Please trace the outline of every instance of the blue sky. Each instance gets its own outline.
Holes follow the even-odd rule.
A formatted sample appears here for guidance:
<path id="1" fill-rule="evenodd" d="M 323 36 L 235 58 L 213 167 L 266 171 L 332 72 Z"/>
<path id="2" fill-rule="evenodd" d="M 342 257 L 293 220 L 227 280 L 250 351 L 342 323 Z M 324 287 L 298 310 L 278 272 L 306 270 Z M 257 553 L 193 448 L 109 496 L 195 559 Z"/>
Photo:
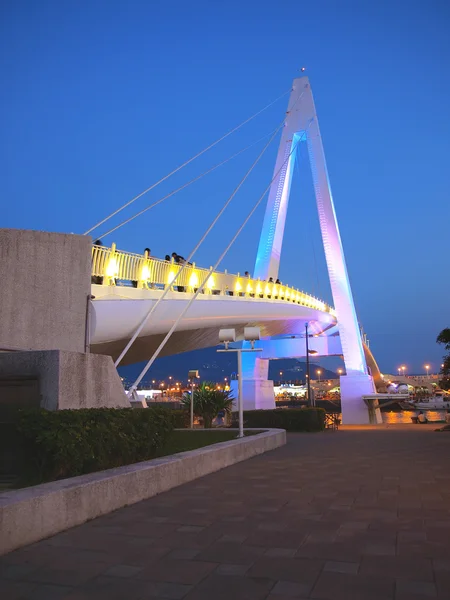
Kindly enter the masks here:
<path id="1" fill-rule="evenodd" d="M 2 226 L 81 233 L 287 89 L 305 64 L 313 88 L 335 202 L 358 314 L 371 340 L 373 350 L 383 370 L 392 371 L 401 363 L 418 372 L 426 361 L 438 367 L 442 351 L 435 343 L 436 334 L 449 323 L 450 282 L 448 277 L 450 157 L 449 79 L 450 37 L 450 7 L 445 1 L 376 2 L 288 1 L 281 3 L 231 0 L 226 3 L 201 2 L 97 1 L 84 2 L 3 0 L 0 10 L 1 81 L 1 158 Z M 106 239 L 124 249 L 140 252 L 148 245 L 156 256 L 176 251 L 186 256 L 257 154 L 260 144 Z M 308 163 L 303 148 L 292 191 L 282 259 L 281 279 L 331 301 Z M 124 218 L 275 128 L 282 118 L 287 102 L 287 96 L 235 135 L 124 211 Z M 271 179 L 277 148 L 274 142 L 222 221 L 198 253 L 197 262 L 209 267 Z M 224 267 L 235 272 L 253 269 L 264 209 L 262 205 L 225 260 Z"/>

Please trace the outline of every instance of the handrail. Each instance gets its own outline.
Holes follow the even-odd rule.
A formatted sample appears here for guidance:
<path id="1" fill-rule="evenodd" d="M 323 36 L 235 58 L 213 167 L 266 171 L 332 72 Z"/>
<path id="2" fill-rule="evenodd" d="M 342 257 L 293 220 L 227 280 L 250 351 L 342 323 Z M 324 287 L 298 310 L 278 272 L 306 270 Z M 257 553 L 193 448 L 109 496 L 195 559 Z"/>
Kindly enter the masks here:
<path id="1" fill-rule="evenodd" d="M 110 248 L 96 245 L 92 246 L 92 267 L 91 274 L 93 283 L 111 286 L 131 283 L 134 287 L 146 289 L 165 289 L 169 286 L 181 292 L 195 293 L 200 283 L 206 278 L 209 270 L 192 265 L 188 265 L 177 279 L 174 285 L 172 284 L 181 266 L 172 259 L 168 261 L 152 257 L 117 250 L 113 243 Z M 335 316 L 335 310 L 324 302 L 306 293 L 282 284 L 263 281 L 238 274 L 230 274 L 226 271 L 212 273 L 202 291 L 204 294 L 233 296 L 251 298 L 261 298 L 288 301 L 326 312 Z"/>

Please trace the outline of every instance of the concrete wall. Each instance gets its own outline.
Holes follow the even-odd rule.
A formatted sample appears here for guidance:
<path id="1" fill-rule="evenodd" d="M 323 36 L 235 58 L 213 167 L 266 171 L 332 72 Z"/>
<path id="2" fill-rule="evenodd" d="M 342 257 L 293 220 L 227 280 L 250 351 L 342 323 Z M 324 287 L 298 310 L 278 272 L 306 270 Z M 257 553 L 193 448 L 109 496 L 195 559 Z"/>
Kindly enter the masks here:
<path id="1" fill-rule="evenodd" d="M 169 489 L 283 445 L 286 441 L 286 431 L 273 429 L 261 434 L 218 444 L 192 451 L 136 464 L 15 491 L 0 493 L 0 555 L 11 551 L 120 508 L 154 496 Z"/>
<path id="2" fill-rule="evenodd" d="M 77 352 L 85 351 L 86 312 L 87 298 L 91 291 L 90 283 L 91 261 L 91 238 L 87 236 L 52 233 L 37 231 L 6 229 L 0 229 L 0 350 L 35 350 L 58 349 Z"/>
<path id="3" fill-rule="evenodd" d="M 129 407 L 130 405 L 112 359 L 108 356 L 51 350 L 52 351 L 40 351 L 0 353 L 0 379 L 25 378 L 34 378 L 38 379 L 41 398 L 40 406 L 49 410 L 64 409 L 110 407 Z"/>

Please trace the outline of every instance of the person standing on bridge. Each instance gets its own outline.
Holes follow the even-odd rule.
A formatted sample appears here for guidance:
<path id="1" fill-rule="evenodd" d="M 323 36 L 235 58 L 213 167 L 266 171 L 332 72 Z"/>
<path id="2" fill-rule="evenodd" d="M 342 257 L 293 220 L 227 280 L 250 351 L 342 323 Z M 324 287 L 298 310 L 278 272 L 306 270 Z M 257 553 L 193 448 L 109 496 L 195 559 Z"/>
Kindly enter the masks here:
<path id="1" fill-rule="evenodd" d="M 175 252 L 172 253 L 172 258 L 175 264 L 185 264 L 186 262 L 184 258 L 180 255 L 179 255 Z M 185 290 L 185 287 L 180 285 L 177 286 L 177 291 L 182 292 L 186 291 Z"/>
<path id="2" fill-rule="evenodd" d="M 91 283 L 101 285 L 103 284 L 103 276 L 93 275 L 95 276 L 91 276 Z M 99 239 L 97 239 L 94 243 L 93 245 L 102 247 L 103 245 L 101 240 Z"/>

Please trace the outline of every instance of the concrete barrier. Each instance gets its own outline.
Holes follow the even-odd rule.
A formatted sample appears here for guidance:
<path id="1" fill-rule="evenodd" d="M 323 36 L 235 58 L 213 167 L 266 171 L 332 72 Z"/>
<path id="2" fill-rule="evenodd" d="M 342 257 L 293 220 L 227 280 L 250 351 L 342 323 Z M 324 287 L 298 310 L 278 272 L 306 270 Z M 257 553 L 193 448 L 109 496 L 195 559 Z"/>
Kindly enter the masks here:
<path id="1" fill-rule="evenodd" d="M 128 505 L 147 499 L 172 488 L 283 445 L 286 443 L 286 431 L 277 429 L 270 429 L 256 435 L 220 443 L 195 450 L 157 459 L 32 487 L 0 493 L 0 555 L 42 539 Z"/>

